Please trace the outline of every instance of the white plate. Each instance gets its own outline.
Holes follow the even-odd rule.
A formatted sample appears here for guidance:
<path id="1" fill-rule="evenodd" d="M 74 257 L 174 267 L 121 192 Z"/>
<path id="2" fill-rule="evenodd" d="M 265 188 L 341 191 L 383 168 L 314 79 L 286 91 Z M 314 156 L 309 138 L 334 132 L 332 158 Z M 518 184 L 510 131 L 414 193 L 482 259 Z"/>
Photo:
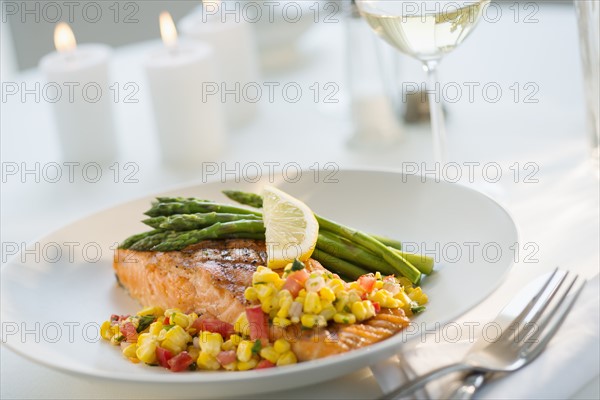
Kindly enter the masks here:
<path id="1" fill-rule="evenodd" d="M 111 266 L 112 250 L 115 244 L 131 234 L 145 230 L 140 221 L 152 198 L 136 200 L 93 215 L 61 229 L 32 245 L 32 251 L 23 252 L 1 269 L 2 341 L 21 354 L 45 365 L 65 371 L 98 377 L 144 383 L 146 388 L 165 383 L 178 383 L 176 394 L 209 397 L 259 393 L 292 388 L 331 379 L 375 363 L 397 352 L 407 341 L 417 339 L 423 331 L 452 320 L 479 303 L 496 288 L 512 265 L 512 248 L 518 239 L 515 225 L 505 210 L 491 199 L 477 192 L 459 185 L 433 181 L 391 172 L 357 171 L 340 171 L 335 176 L 337 183 L 328 182 L 325 172 L 316 177 L 313 171 L 306 171 L 298 182 L 292 183 L 278 176 L 273 183 L 308 203 L 315 212 L 348 225 L 424 246 L 439 258 L 437 272 L 422 282 L 430 301 L 427 310 L 416 319 L 410 329 L 378 344 L 337 356 L 287 367 L 256 371 L 225 373 L 194 372 L 174 374 L 163 369 L 131 364 L 122 357 L 118 348 L 98 339 L 98 325 L 113 313 L 134 313 L 139 307 L 124 291 L 116 286 Z M 270 179 L 267 175 L 258 183 L 239 182 L 199 184 L 172 191 L 166 195 L 194 196 L 223 201 L 222 189 L 257 191 Z M 102 253 L 96 261 L 98 248 Z M 463 254 L 457 259 L 457 249 Z"/>

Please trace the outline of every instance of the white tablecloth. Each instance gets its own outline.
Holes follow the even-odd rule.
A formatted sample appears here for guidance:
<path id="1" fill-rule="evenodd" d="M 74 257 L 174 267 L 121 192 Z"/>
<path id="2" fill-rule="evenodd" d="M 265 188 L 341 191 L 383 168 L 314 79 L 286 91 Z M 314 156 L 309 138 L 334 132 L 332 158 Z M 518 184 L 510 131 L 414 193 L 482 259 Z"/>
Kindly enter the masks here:
<path id="1" fill-rule="evenodd" d="M 459 102 L 447 104 L 450 158 L 466 168 L 463 162 L 475 162 L 473 183 L 466 174 L 461 181 L 492 195 L 510 211 L 521 232 L 521 254 L 507 281 L 490 297 L 461 320 L 489 321 L 513 293 L 534 277 L 559 265 L 593 278 L 599 271 L 599 218 L 598 181 L 588 164 L 582 86 L 574 11 L 569 6 L 541 4 L 534 24 L 515 21 L 508 8 L 498 23 L 482 23 L 468 40 L 440 65 L 443 83 L 455 82 L 466 91 Z M 339 24 L 318 24 L 300 41 L 305 63 L 295 69 L 266 75 L 264 80 L 295 81 L 308 90 L 312 83 L 336 82 L 340 87 L 339 104 L 315 103 L 311 96 L 304 96 L 298 104 L 280 102 L 261 104 L 261 115 L 254 123 L 233 134 L 221 167 L 235 168 L 235 162 L 296 162 L 305 168 L 332 163 L 341 168 L 362 166 L 401 169 L 431 158 L 427 126 L 407 126 L 403 143 L 377 152 L 351 150 L 344 145 L 351 131 L 343 62 L 343 27 Z M 113 171 L 104 170 L 105 177 L 93 185 L 76 176 L 74 184 L 63 178 L 59 183 L 9 176 L 1 182 L 2 242 L 28 242 L 85 215 L 135 197 L 156 192 L 190 180 L 202 179 L 202 171 L 185 172 L 163 168 L 158 159 L 147 91 L 144 87 L 140 62 L 151 43 L 120 49 L 111 68 L 116 82 L 140 82 L 139 104 L 117 104 L 121 164 L 134 161 L 139 169 L 134 174 L 139 183 L 114 182 Z M 32 363 L 2 346 L 1 351 L 1 398 L 149 398 L 167 393 L 144 393 L 134 386 L 67 375 Z M 1 160 L 26 166 L 60 160 L 57 138 L 48 103 L 9 101 L 1 103 Z M 260 397 L 271 398 L 375 398 L 381 393 L 368 368 L 348 376 L 307 388 Z M 475 91 L 475 102 L 468 101 L 465 82 L 492 83 L 504 91 L 498 102 L 486 101 L 481 91 Z M 422 81 L 417 64 L 405 59 L 405 80 Z M 44 82 L 37 70 L 19 75 L 16 82 Z M 485 166 L 497 163 L 503 176 L 497 183 L 492 183 Z M 582 392 L 585 396 L 598 397 L 597 379 Z M 528 93 L 538 102 L 524 102 Z"/>

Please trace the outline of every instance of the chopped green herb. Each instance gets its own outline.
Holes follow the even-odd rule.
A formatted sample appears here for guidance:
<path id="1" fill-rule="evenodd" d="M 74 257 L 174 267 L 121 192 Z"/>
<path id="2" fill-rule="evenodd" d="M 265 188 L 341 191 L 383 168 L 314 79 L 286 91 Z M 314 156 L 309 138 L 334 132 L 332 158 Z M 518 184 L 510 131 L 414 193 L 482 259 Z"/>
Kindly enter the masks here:
<path id="1" fill-rule="evenodd" d="M 252 347 L 251 351 L 255 354 L 259 354 L 262 348 L 262 344 L 260 340 L 258 339 L 257 339 Z"/>
<path id="2" fill-rule="evenodd" d="M 143 316 L 139 318 L 139 324 L 136 330 L 138 334 L 142 332 L 147 328 L 155 321 L 156 317 L 152 315 L 146 315 L 148 316 Z"/>
<path id="3" fill-rule="evenodd" d="M 299 271 L 305 268 L 305 267 L 304 263 L 303 263 L 297 259 L 295 259 L 292 265 L 291 270 L 294 271 Z"/>
<path id="4" fill-rule="evenodd" d="M 193 362 L 189 365 L 188 370 L 193 371 L 195 371 L 197 368 L 197 363 L 195 362 Z"/>
<path id="5" fill-rule="evenodd" d="M 170 324 L 168 325 L 164 325 L 163 328 L 164 330 L 168 331 L 175 326 L 174 324 Z"/>
<path id="6" fill-rule="evenodd" d="M 267 282 L 259 281 L 261 282 L 256 282 L 252 284 L 256 285 L 260 285 L 267 284 Z"/>
<path id="7" fill-rule="evenodd" d="M 125 338 L 125 336 L 123 335 L 121 335 L 119 336 L 115 339 L 117 342 L 122 342 Z"/>
<path id="8" fill-rule="evenodd" d="M 427 308 L 424 306 L 413 306 L 412 305 L 411 310 L 413 314 L 418 314 L 424 311 Z"/>
<path id="9" fill-rule="evenodd" d="M 350 307 L 347 305 L 345 306 L 344 306 L 343 310 L 348 313 L 352 312 L 351 311 Z"/>

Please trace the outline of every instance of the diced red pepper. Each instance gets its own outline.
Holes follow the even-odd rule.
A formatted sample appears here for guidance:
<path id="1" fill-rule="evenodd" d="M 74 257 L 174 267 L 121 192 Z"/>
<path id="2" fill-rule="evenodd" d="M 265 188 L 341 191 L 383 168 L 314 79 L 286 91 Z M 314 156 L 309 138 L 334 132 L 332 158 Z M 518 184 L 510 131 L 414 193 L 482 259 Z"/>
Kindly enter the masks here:
<path id="1" fill-rule="evenodd" d="M 255 368 L 256 369 L 262 369 L 275 367 L 275 364 L 268 360 L 264 359 L 260 361 Z"/>
<path id="2" fill-rule="evenodd" d="M 268 321 L 260 305 L 245 308 L 246 309 L 246 313 L 249 324 L 250 332 L 250 336 L 251 340 L 264 339 L 268 339 Z"/>
<path id="3" fill-rule="evenodd" d="M 172 372 L 179 372 L 187 369 L 194 361 L 192 357 L 185 350 L 176 356 L 168 360 L 168 364 Z"/>
<path id="4" fill-rule="evenodd" d="M 358 282 L 359 284 L 363 289 L 366 293 L 370 293 L 373 289 L 375 285 L 376 281 L 376 278 L 371 274 L 367 275 L 364 275 L 360 277 L 359 276 Z"/>
<path id="5" fill-rule="evenodd" d="M 308 280 L 310 276 L 306 269 L 301 269 L 303 270 L 296 271 L 291 273 L 288 277 L 289 278 L 291 277 L 303 286 L 307 279 Z"/>
<path id="6" fill-rule="evenodd" d="M 221 351 L 216 357 L 220 364 L 223 366 L 233 363 L 236 359 L 236 353 L 233 349 L 229 351 Z"/>
<path id="7" fill-rule="evenodd" d="M 170 317 L 165 317 L 163 321 L 163 325 L 170 325 Z"/>
<path id="8" fill-rule="evenodd" d="M 294 298 L 298 296 L 298 294 L 303 287 L 304 286 L 290 276 L 290 277 L 287 278 L 285 283 L 284 284 L 283 289 L 285 289 L 289 291 Z"/>
<path id="9" fill-rule="evenodd" d="M 236 333 L 233 325 L 215 318 L 207 318 L 209 317 L 201 319 L 199 326 L 200 330 L 204 331 L 208 331 L 214 333 L 219 333 L 226 341 L 232 334 Z"/>
<path id="10" fill-rule="evenodd" d="M 381 311 L 381 307 L 379 303 L 377 302 L 372 302 L 373 305 L 376 313 L 379 313 Z"/>
<path id="11" fill-rule="evenodd" d="M 130 343 L 134 343 L 137 341 L 138 335 L 136 329 L 136 328 L 131 322 L 127 322 L 121 326 L 120 329 L 121 333 L 125 336 L 126 341 Z"/>
<path id="12" fill-rule="evenodd" d="M 173 358 L 173 356 L 172 352 L 168 350 L 161 347 L 157 347 L 156 350 L 156 355 L 159 365 L 165 368 L 169 369 L 170 367 L 168 363 L 169 360 Z"/>

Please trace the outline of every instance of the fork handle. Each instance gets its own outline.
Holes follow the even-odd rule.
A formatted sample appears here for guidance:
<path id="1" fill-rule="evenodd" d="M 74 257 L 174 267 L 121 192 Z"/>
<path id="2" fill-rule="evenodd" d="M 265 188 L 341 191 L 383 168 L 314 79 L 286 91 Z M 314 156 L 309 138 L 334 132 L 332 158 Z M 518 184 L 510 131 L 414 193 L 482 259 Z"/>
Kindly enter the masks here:
<path id="1" fill-rule="evenodd" d="M 470 400 L 474 395 L 478 389 L 482 387 L 486 380 L 486 374 L 482 372 L 473 372 L 464 378 L 459 387 L 454 390 L 448 399 L 453 400 Z"/>
<path id="2" fill-rule="evenodd" d="M 465 371 L 473 369 L 473 366 L 461 363 L 456 363 L 433 370 L 428 373 L 414 379 L 387 394 L 386 393 L 381 399 L 391 400 L 395 398 L 400 398 L 405 397 L 424 387 L 429 382 L 451 373 Z"/>

